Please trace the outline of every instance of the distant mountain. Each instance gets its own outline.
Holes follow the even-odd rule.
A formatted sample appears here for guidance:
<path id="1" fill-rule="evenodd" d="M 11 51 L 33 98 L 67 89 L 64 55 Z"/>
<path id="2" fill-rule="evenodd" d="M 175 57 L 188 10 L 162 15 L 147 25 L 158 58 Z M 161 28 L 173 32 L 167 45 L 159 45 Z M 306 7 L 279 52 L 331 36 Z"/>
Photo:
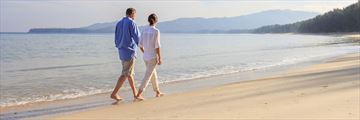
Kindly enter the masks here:
<path id="1" fill-rule="evenodd" d="M 108 32 L 114 32 L 115 28 L 116 22 L 110 22 L 106 23 L 98 23 L 85 27 L 81 28 L 84 29 L 90 30 L 92 31 L 104 33 L 105 31 L 105 33 Z"/>
<path id="2" fill-rule="evenodd" d="M 212 18 L 181 18 L 173 21 L 169 21 L 160 23 L 157 27 L 163 32 L 174 32 L 189 33 L 205 31 L 230 31 L 236 29 L 246 30 L 247 29 L 252 29 L 266 25 L 277 24 L 285 24 L 303 20 L 311 18 L 319 14 L 318 13 L 298 11 L 284 10 L 269 10 L 271 11 L 266 11 L 252 14 L 234 17 Z"/>
<path id="3" fill-rule="evenodd" d="M 113 33 L 115 29 L 116 22 L 110 22 L 106 23 L 97 23 L 89 26 L 78 28 L 36 28 L 30 29 L 28 33 Z"/>
<path id="4" fill-rule="evenodd" d="M 323 33 L 344 32 L 360 32 L 360 2 L 351 5 L 343 9 L 335 9 L 322 15 L 317 16 L 314 18 L 307 20 L 290 24 L 280 25 L 271 25 L 258 28 L 253 31 L 255 33 L 291 33 L 289 32 L 298 33 Z"/>
<path id="5" fill-rule="evenodd" d="M 158 23 L 157 27 L 163 32 L 168 33 L 205 33 L 240 32 L 249 32 L 249 29 L 252 29 L 267 25 L 278 24 L 286 24 L 308 19 L 316 16 L 319 13 L 299 11 L 285 10 L 270 10 L 246 15 L 233 17 L 211 18 L 180 18 L 175 20 L 162 22 Z M 114 32 L 116 22 L 111 22 L 107 23 L 98 23 L 88 26 L 80 28 L 74 28 L 70 29 L 62 28 L 40 28 L 30 29 L 29 33 L 87 33 L 110 33 Z"/>

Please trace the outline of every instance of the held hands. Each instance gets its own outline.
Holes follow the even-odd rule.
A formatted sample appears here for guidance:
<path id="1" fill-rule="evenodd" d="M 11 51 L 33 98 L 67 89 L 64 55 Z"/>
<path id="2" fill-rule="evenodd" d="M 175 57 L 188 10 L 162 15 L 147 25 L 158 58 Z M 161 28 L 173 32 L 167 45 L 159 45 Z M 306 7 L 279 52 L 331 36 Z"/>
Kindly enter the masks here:
<path id="1" fill-rule="evenodd" d="M 157 64 L 160 65 L 161 65 L 162 61 L 161 58 L 157 58 Z"/>

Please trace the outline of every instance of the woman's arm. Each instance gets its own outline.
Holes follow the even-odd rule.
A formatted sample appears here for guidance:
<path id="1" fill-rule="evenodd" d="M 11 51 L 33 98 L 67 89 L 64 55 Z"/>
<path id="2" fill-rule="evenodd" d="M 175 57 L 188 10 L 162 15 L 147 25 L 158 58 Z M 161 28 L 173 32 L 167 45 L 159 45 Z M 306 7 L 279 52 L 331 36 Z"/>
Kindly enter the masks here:
<path id="1" fill-rule="evenodd" d="M 139 47 L 142 52 L 143 54 L 144 52 L 144 47 L 143 49 L 144 45 L 144 35 L 141 35 L 140 38 L 139 43 Z M 143 34 L 143 33 L 144 32 L 140 33 Z"/>
<path id="2" fill-rule="evenodd" d="M 156 48 L 157 58 L 158 65 L 161 65 L 162 62 L 161 57 L 160 48 Z"/>
<path id="3" fill-rule="evenodd" d="M 142 52 L 143 54 L 144 52 L 144 48 L 142 47 L 140 47 L 140 49 Z"/>
<path id="4" fill-rule="evenodd" d="M 157 31 L 156 37 L 156 41 L 155 48 L 156 46 L 157 59 L 158 65 L 161 65 L 162 61 L 161 58 L 160 45 L 161 47 L 160 42 L 160 31 Z"/>

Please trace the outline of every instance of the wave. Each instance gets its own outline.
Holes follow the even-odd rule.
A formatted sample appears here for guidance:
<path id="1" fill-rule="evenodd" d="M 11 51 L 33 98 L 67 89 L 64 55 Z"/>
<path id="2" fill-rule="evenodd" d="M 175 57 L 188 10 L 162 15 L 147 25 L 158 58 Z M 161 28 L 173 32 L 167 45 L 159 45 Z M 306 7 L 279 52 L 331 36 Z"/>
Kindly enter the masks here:
<path id="1" fill-rule="evenodd" d="M 340 51 L 334 53 L 334 52 L 326 54 L 318 55 L 296 56 L 298 57 L 286 57 L 284 58 L 280 61 L 275 62 L 273 61 L 263 62 L 249 63 L 238 66 L 229 66 L 217 67 L 213 67 L 213 69 L 207 69 L 203 71 L 188 74 L 184 74 L 176 75 L 175 79 L 170 78 L 166 79 L 159 83 L 167 83 L 180 82 L 188 80 L 192 80 L 197 79 L 210 77 L 215 76 L 244 72 L 250 71 L 261 70 L 269 69 L 275 67 L 290 65 L 309 61 L 314 60 L 318 60 L 322 59 L 335 57 L 344 54 L 350 53 L 353 51 Z"/>
<path id="2" fill-rule="evenodd" d="M 12 70 L 6 72 L 24 71 L 31 71 L 44 70 L 57 69 L 72 68 L 78 67 L 93 66 L 106 64 L 108 63 L 97 63 L 93 64 L 89 64 L 73 65 L 69 65 L 59 66 L 43 67 L 34 68 L 24 69 Z"/>
<path id="3" fill-rule="evenodd" d="M 210 77 L 215 76 L 224 75 L 242 72 L 252 71 L 259 70 L 264 70 L 269 69 L 274 67 L 290 65 L 304 62 L 308 61 L 328 58 L 335 57 L 340 55 L 349 53 L 354 51 L 341 51 L 339 52 L 334 52 L 326 54 L 318 55 L 312 55 L 292 57 L 286 57 L 281 60 L 276 62 L 272 61 L 266 61 L 251 63 L 244 64 L 237 66 L 223 66 L 221 67 L 217 66 L 209 68 L 205 68 L 197 72 L 189 73 L 185 74 L 185 73 L 173 75 L 166 78 L 159 79 L 159 84 L 166 84 L 179 82 L 197 79 Z M 42 96 L 23 98 L 13 98 L 5 100 L 3 99 L 1 103 L 0 102 L 0 107 L 5 107 L 21 105 L 32 103 L 60 100 L 70 99 L 99 94 L 104 93 L 112 92 L 112 88 L 100 88 L 88 87 L 83 89 L 73 89 L 63 90 L 61 93 L 57 94 Z M 359 50 L 358 46 L 356 49 Z"/>
<path id="4" fill-rule="evenodd" d="M 63 90 L 62 93 L 49 95 L 43 96 L 32 97 L 24 98 L 18 99 L 20 98 L 15 98 L 9 99 L 4 102 L 0 103 L 0 107 L 6 107 L 22 105 L 33 103 L 44 102 L 59 100 L 61 100 L 77 98 L 86 96 L 99 94 L 104 93 L 111 92 L 112 89 L 99 89 L 91 87 L 89 87 L 85 89 L 87 90 L 75 89 L 73 89 Z"/>

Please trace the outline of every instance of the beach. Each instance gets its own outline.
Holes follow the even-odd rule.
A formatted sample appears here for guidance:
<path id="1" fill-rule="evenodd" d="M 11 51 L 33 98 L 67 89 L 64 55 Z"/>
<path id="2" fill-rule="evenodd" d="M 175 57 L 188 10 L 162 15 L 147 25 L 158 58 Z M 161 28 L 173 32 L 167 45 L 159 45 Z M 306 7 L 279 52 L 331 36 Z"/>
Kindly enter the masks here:
<path id="1" fill-rule="evenodd" d="M 252 104 L 244 102 L 248 100 L 253 101 L 252 97 L 246 97 L 260 92 L 266 94 L 273 89 L 258 90 L 254 87 L 267 88 L 274 84 L 284 84 L 273 80 L 269 82 L 256 82 L 270 77 L 279 79 L 291 75 L 300 70 L 327 62 L 351 53 L 359 53 L 359 34 L 352 34 L 340 36 L 336 35 L 307 35 L 285 34 L 182 34 L 163 34 L 164 64 L 157 67 L 161 91 L 166 93 L 165 98 L 153 99 L 154 93 L 149 86 L 143 97 L 148 98 L 145 102 L 156 100 L 168 99 L 179 102 L 176 106 L 168 106 L 169 102 L 165 100 L 163 107 L 168 109 L 181 106 L 197 106 L 192 104 L 187 105 L 187 100 L 196 101 L 196 104 L 200 104 L 199 108 L 209 110 L 211 106 L 202 108 L 207 101 L 218 101 L 230 99 L 241 100 L 233 102 L 241 105 L 252 105 L 247 107 L 238 107 L 245 111 L 250 108 L 256 110 Z M 96 34 L 92 35 L 74 34 L 2 34 L 1 43 L 1 67 L 0 72 L 1 76 L 0 83 L 0 119 L 8 120 L 17 119 L 44 119 L 95 110 L 114 107 L 113 101 L 109 96 L 115 84 L 121 68 L 116 51 L 108 44 L 113 44 L 113 34 Z M 121 89 L 119 95 L 125 99 L 116 106 L 136 106 L 143 103 L 133 103 L 132 95 L 127 82 Z M 135 75 L 136 87 L 141 83 L 145 67 L 140 54 L 135 67 Z M 252 83 L 250 86 L 242 85 L 235 89 L 229 89 L 223 86 Z M 48 38 L 58 38 L 54 40 L 65 44 L 48 44 Z M 200 90 L 206 93 L 214 93 L 213 98 L 207 98 L 210 96 L 198 95 Z M 17 46 L 24 43 L 24 37 L 35 44 Z M 226 93 L 237 90 L 238 94 L 231 95 Z M 265 102 L 267 106 L 274 105 L 274 101 Z M 188 94 L 193 94 L 194 99 L 189 99 Z M 99 45 L 95 50 L 91 44 Z M 210 90 L 219 88 L 220 90 L 215 92 Z M 173 117 L 163 116 L 165 120 Z M 139 116 L 139 118 L 146 119 L 147 117 Z M 207 118 L 205 112 L 202 118 Z M 196 46 L 205 42 L 203 46 Z M 205 96 L 202 99 L 196 96 Z M 129 115 L 126 119 L 132 119 Z M 179 99 L 173 96 L 180 96 Z M 155 117 L 159 116 L 154 113 Z"/>
<path id="2" fill-rule="evenodd" d="M 206 89 L 182 93 L 171 94 L 160 98 L 150 98 L 144 101 L 128 103 L 90 109 L 78 112 L 61 114 L 47 118 L 59 120 L 64 119 L 360 119 L 360 64 L 359 53 L 355 53 L 330 60 L 327 62 L 296 69 L 292 69 L 277 75 L 256 80 L 244 81 Z"/>
<path id="3" fill-rule="evenodd" d="M 250 120 L 360 120 L 360 18 L 360 0 L 326 1 L 218 1 L 209 0 L 200 2 L 188 1 L 94 1 L 90 0 L 84 1 L 66 0 L 50 2 L 46 1 L 20 1 L 0 0 L 1 11 L 0 34 L 0 120 L 88 120 L 108 119 L 133 120 L 169 120 L 210 119 L 223 120 L 233 119 Z"/>

